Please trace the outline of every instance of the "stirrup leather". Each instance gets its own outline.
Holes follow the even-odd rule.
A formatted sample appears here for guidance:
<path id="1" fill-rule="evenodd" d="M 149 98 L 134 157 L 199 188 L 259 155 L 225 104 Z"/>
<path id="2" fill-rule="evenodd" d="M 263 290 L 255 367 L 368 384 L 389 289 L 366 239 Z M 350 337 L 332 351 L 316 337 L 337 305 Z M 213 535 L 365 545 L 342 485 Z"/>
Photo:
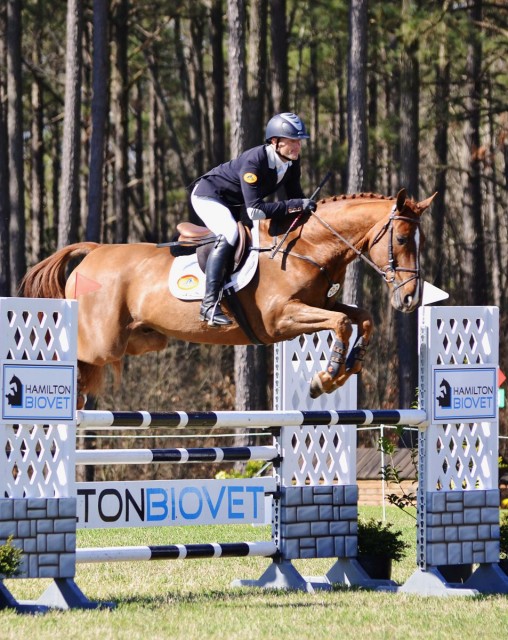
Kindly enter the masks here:
<path id="1" fill-rule="evenodd" d="M 220 304 L 220 298 L 212 305 L 205 308 L 203 304 L 201 305 L 200 318 L 202 321 L 206 321 L 210 327 L 218 326 L 226 326 L 232 324 L 231 320 L 224 315 L 221 309 Z"/>

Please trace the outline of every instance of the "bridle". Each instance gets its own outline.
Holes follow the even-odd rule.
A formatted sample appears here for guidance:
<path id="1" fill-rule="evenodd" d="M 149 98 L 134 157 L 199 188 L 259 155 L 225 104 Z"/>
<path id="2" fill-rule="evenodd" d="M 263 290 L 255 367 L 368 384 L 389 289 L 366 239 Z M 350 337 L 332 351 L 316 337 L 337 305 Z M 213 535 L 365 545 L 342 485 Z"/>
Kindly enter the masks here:
<path id="1" fill-rule="evenodd" d="M 395 265 L 393 246 L 394 222 L 400 220 L 419 225 L 421 221 L 405 216 L 397 215 L 397 205 L 395 204 L 392 208 L 387 222 L 383 225 L 376 235 L 370 246 L 372 247 L 381 240 L 385 233 L 389 233 L 388 244 L 388 262 L 385 269 L 380 268 L 366 255 L 345 238 L 328 223 L 324 220 L 315 212 L 310 212 L 319 223 L 327 229 L 336 237 L 350 248 L 355 254 L 377 272 L 384 280 L 388 284 L 392 284 L 394 292 L 408 283 L 414 280 L 420 281 L 420 273 L 419 252 L 416 253 L 416 268 L 401 267 Z M 339 285 L 333 283 L 326 269 L 310 258 L 289 250 L 282 250 L 281 253 L 301 259 L 314 265 L 322 272 L 329 282 L 330 288 L 328 294 L 328 298 L 339 290 Z M 395 285 L 394 283 L 397 272 L 405 272 L 411 274 L 406 279 Z M 278 252 L 281 243 L 276 248 Z M 270 248 L 273 252 L 274 247 Z"/>
<path id="2" fill-rule="evenodd" d="M 384 279 L 387 284 L 394 284 L 397 271 L 412 274 L 407 278 L 393 287 L 395 291 L 409 282 L 420 279 L 420 275 L 419 252 L 416 253 L 416 268 L 412 268 L 396 266 L 394 257 L 393 246 L 394 222 L 400 220 L 419 225 L 421 221 L 405 216 L 397 215 L 397 205 L 395 204 L 392 209 L 388 219 L 376 235 L 370 246 L 372 247 L 381 240 L 385 233 L 389 233 L 388 244 L 388 262 L 385 269 L 380 268 L 367 256 L 362 251 L 358 249 L 324 220 L 318 216 L 316 212 L 311 212 L 317 221 L 350 248 L 361 259 L 371 267 Z"/>

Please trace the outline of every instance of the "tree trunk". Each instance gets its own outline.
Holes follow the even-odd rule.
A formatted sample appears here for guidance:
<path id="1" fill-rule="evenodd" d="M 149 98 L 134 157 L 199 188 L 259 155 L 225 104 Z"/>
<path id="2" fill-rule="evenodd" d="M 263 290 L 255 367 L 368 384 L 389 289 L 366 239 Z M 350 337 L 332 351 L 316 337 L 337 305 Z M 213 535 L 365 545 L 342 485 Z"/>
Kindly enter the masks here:
<path id="1" fill-rule="evenodd" d="M 157 146 L 157 140 L 159 135 L 158 126 L 159 117 L 158 114 L 158 105 L 153 85 L 149 90 L 149 101 L 148 136 L 149 144 L 148 159 L 149 179 L 148 208 L 148 216 L 149 220 L 146 226 L 148 231 L 147 238 L 158 225 L 159 182 L 158 175 Z M 153 74 L 158 77 L 158 68 L 154 65 L 152 69 Z"/>
<path id="2" fill-rule="evenodd" d="M 435 190 L 437 194 L 433 202 L 431 235 L 433 239 L 443 238 L 446 207 L 448 152 L 449 105 L 450 85 L 450 66 L 449 57 L 445 40 L 439 44 L 439 54 L 436 63 L 436 95 L 435 100 L 436 130 L 434 140 L 434 148 L 437 160 L 435 175 Z M 437 241 L 428 244 L 425 265 L 425 271 L 431 283 L 440 288 L 443 286 L 443 243 Z"/>
<path id="3" fill-rule="evenodd" d="M 419 118 L 418 114 L 419 98 L 419 70 L 417 57 L 418 41 L 414 38 L 405 43 L 401 55 L 400 110 L 400 161 L 399 184 L 407 188 L 408 196 L 418 199 L 419 167 Z M 406 314 L 395 311 L 398 366 L 399 408 L 410 408 L 416 398 L 416 391 L 418 383 L 417 320 L 417 313 Z M 409 21 L 411 12 L 414 8 L 413 0 L 403 0 L 403 21 Z M 402 438 L 405 445 L 412 446 L 418 441 L 414 431 L 406 431 Z"/>
<path id="4" fill-rule="evenodd" d="M 108 3 L 103 0 L 94 0 L 93 7 L 93 67 L 91 113 L 92 125 L 89 166 L 88 207 L 86 230 L 86 240 L 100 242 L 103 204 L 104 178 L 104 163 L 107 121 L 108 121 L 109 53 L 108 30 Z"/>
<path id="5" fill-rule="evenodd" d="M 211 41 L 212 63 L 212 157 L 210 160 L 210 165 L 215 165 L 224 162 L 226 157 L 225 150 L 224 105 L 225 105 L 224 88 L 224 67 L 223 44 L 223 23 L 222 18 L 223 4 L 223 0 L 213 0 L 211 8 Z"/>
<path id="6" fill-rule="evenodd" d="M 43 92 L 39 78 L 34 77 L 32 81 L 31 94 L 32 114 L 31 133 L 31 248 L 31 259 L 34 264 L 43 258 L 44 236 L 44 214 L 45 186 L 43 128 L 44 130 L 43 109 Z M 38 69 L 41 65 L 41 32 L 40 28 L 43 23 L 42 1 L 38 0 L 34 9 L 37 21 L 32 53 L 33 65 Z"/>
<path id="7" fill-rule="evenodd" d="M 267 399 L 266 384 L 267 378 L 266 374 L 267 370 L 267 347 L 256 345 L 249 345 L 247 346 L 236 346 L 234 350 L 235 354 L 234 363 L 235 373 L 236 389 L 235 406 L 236 410 L 267 410 Z M 246 444 L 250 443 L 247 432 Z"/>
<path id="8" fill-rule="evenodd" d="M 0 102 L 0 297 L 9 297 L 11 294 L 10 269 L 9 242 L 9 226 L 10 212 L 9 199 L 8 158 L 7 129 L 1 101 Z"/>
<path id="9" fill-rule="evenodd" d="M 10 258 L 11 290 L 16 291 L 18 285 L 26 270 L 25 239 L 26 235 L 24 202 L 23 130 L 22 85 L 21 14 L 22 4 L 21 0 L 7 0 L 7 117 L 9 173 L 10 223 Z"/>
<path id="10" fill-rule="evenodd" d="M 247 82 L 247 89 L 249 105 L 249 121 L 247 146 L 251 147 L 261 143 L 264 137 L 265 111 L 265 101 L 262 97 L 266 95 L 267 58 L 267 0 L 260 0 L 251 4 L 249 20 L 250 25 L 249 36 Z"/>
<path id="11" fill-rule="evenodd" d="M 345 70 L 347 63 L 341 47 L 337 45 L 336 59 L 335 64 L 337 71 L 336 93 L 337 101 L 337 112 L 335 117 L 333 126 L 330 152 L 333 154 L 333 139 L 337 140 L 339 149 L 346 149 L 347 141 L 347 73 Z M 338 184 L 334 174 L 331 180 L 331 187 L 333 193 L 347 192 L 347 163 L 340 162 L 340 158 L 333 158 L 333 165 L 336 169 L 339 177 Z"/>
<path id="12" fill-rule="evenodd" d="M 244 0 L 228 0 L 228 17 L 229 31 L 228 52 L 230 64 L 230 110 L 231 132 L 231 153 L 234 158 L 245 149 L 248 125 L 246 104 L 247 100 L 245 38 L 245 5 Z M 266 388 L 266 364 L 263 359 L 262 348 L 251 346 L 235 346 L 235 373 L 236 395 L 235 405 L 237 410 L 251 410 L 260 406 L 253 407 L 252 402 L 260 402 L 261 389 Z"/>
<path id="13" fill-rule="evenodd" d="M 115 220 L 115 243 L 128 243 L 129 235 L 129 209 L 128 186 L 129 177 L 128 164 L 128 106 L 129 88 L 128 65 L 128 34 L 129 0 L 118 0 L 114 16 L 113 65 L 112 74 L 111 105 L 114 135 L 114 144 L 113 148 L 115 177 L 114 182 Z"/>
<path id="14" fill-rule="evenodd" d="M 272 73 L 272 86 L 273 108 L 274 113 L 290 111 L 289 101 L 288 80 L 288 38 L 286 22 L 286 0 L 270 0 L 271 49 L 272 55 L 271 59 Z"/>
<path id="15" fill-rule="evenodd" d="M 148 64 L 148 70 L 150 79 L 153 84 L 158 103 L 158 107 L 164 120 L 165 125 L 167 129 L 171 149 L 176 157 L 178 170 L 180 174 L 181 181 L 184 185 L 188 185 L 191 181 L 186 164 L 186 158 L 181 147 L 172 113 L 167 103 L 166 97 L 158 77 L 154 70 L 155 61 L 152 52 L 145 50 L 145 54 Z"/>
<path id="16" fill-rule="evenodd" d="M 468 117 L 465 134 L 468 169 L 465 196 L 464 219 L 464 235 L 466 255 L 462 265 L 465 270 L 464 290 L 467 294 L 467 304 L 485 305 L 489 303 L 489 291 L 485 259 L 485 249 L 483 223 L 482 170 L 482 157 L 484 151 L 481 146 L 481 141 L 482 71 L 482 44 L 481 40 L 482 0 L 474 0 L 471 9 L 471 26 L 466 65 L 467 71 L 468 93 L 466 103 L 466 110 Z"/>
<path id="17" fill-rule="evenodd" d="M 352 193 L 362 192 L 366 187 L 367 167 L 367 147 L 366 83 L 367 25 L 367 0 L 353 0 L 350 4 L 349 21 L 350 40 L 348 66 L 348 137 L 349 143 L 347 192 Z M 360 260 L 356 260 L 348 266 L 342 294 L 342 299 L 345 304 L 354 304 L 361 307 L 363 301 L 362 289 L 363 271 L 363 264 Z"/>
<path id="18" fill-rule="evenodd" d="M 144 156 L 145 134 L 144 132 L 145 100 L 144 90 L 146 86 L 145 82 L 143 78 L 139 78 L 135 86 L 134 110 L 135 130 L 134 138 L 135 138 L 134 146 L 135 160 L 135 187 L 131 190 L 131 194 L 135 201 L 135 210 L 143 216 L 146 210 L 145 199 L 145 187 L 144 180 L 145 160 Z"/>
<path id="19" fill-rule="evenodd" d="M 192 164 L 195 168 L 198 176 L 205 172 L 205 158 L 210 157 L 211 135 L 208 120 L 205 116 L 209 112 L 208 105 L 207 89 L 204 77 L 204 57 L 203 47 L 205 22 L 209 17 L 201 11 L 198 18 L 192 19 L 190 28 L 192 48 L 191 57 L 192 64 L 188 65 L 190 70 L 191 88 L 191 101 L 189 105 L 191 112 L 191 125 L 192 136 L 191 145 L 193 145 Z"/>
<path id="20" fill-rule="evenodd" d="M 309 153 L 308 154 L 310 167 L 309 176 L 312 185 L 316 185 L 320 183 L 319 168 L 320 139 L 319 130 L 319 77 L 318 42 L 317 38 L 312 37 L 309 47 L 310 61 L 310 80 L 309 93 L 311 110 L 310 125 Z M 316 22 L 316 12 L 315 8 L 311 8 L 310 21 L 311 19 L 311 34 L 317 33 Z"/>
<path id="21" fill-rule="evenodd" d="M 68 0 L 67 17 L 65 95 L 62 159 L 62 184 L 60 194 L 58 234 L 58 248 L 77 241 L 79 218 L 79 178 L 81 141 L 80 136 L 82 47 L 83 9 L 81 0 Z"/>
<path id="22" fill-rule="evenodd" d="M 491 276 L 491 292 L 493 304 L 499 307 L 503 307 L 504 299 L 503 292 L 505 288 L 506 276 L 503 272 L 501 254 L 502 240 L 500 231 L 498 205 L 499 200 L 497 192 L 498 186 L 497 170 L 495 160 L 487 163 L 488 178 L 486 184 L 487 191 L 488 223 L 485 234 L 486 244 L 485 258 L 488 262 Z M 488 117 L 489 147 L 489 157 L 494 159 L 496 144 L 496 128 L 493 115 L 490 111 Z M 491 79 L 487 71 L 489 103 L 493 102 Z"/>
<path id="23" fill-rule="evenodd" d="M 3 71 L 6 67 L 6 55 L 5 40 L 7 13 L 5 5 L 0 5 L 0 12 L 0 296 L 9 297 L 11 293 L 10 272 L 9 237 L 10 203 L 9 199 L 8 138 L 5 106 L 6 102 L 6 78 Z"/>
<path id="24" fill-rule="evenodd" d="M 229 100 L 230 122 L 230 144 L 232 157 L 236 157 L 245 149 L 248 123 L 246 111 L 247 98 L 246 81 L 245 25 L 245 0 L 228 0 L 227 14 L 229 27 L 228 52 L 229 60 L 229 83 L 230 93 Z"/>

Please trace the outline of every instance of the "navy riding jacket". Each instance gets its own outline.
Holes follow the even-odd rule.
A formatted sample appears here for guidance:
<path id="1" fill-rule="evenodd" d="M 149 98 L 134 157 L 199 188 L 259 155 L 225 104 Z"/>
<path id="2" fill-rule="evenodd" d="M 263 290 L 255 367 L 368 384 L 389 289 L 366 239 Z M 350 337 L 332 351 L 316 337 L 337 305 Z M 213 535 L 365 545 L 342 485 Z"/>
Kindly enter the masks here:
<path id="1" fill-rule="evenodd" d="M 241 211 L 245 206 L 248 216 L 252 219 L 257 219 L 281 217 L 289 213 L 295 213 L 303 209 L 302 200 L 304 196 L 300 183 L 300 160 L 292 161 L 281 181 L 277 184 L 277 169 L 267 155 L 267 145 L 260 145 L 244 152 L 239 157 L 217 166 L 199 179 L 194 194 L 198 196 L 207 196 L 218 200 L 228 207 L 236 220 L 240 219 Z M 273 202 L 263 202 L 265 197 L 274 193 L 280 186 L 284 186 L 288 200 Z"/>

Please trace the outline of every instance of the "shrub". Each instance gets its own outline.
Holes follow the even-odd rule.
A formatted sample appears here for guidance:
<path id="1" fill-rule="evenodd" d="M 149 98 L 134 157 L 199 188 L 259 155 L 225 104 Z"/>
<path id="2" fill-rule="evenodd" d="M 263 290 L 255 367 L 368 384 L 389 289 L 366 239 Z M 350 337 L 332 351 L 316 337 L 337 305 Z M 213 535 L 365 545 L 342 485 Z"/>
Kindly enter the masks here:
<path id="1" fill-rule="evenodd" d="M 500 558 L 504 560 L 508 558 L 508 516 L 506 513 L 502 513 L 500 523 Z"/>
<path id="2" fill-rule="evenodd" d="M 0 545 L 0 576 L 8 577 L 12 577 L 18 574 L 21 561 L 22 553 L 21 549 L 18 548 L 13 545 L 13 536 L 11 535 L 7 540 L 5 544 Z"/>
<path id="3" fill-rule="evenodd" d="M 372 518 L 365 520 L 360 518 L 358 521 L 358 555 L 372 555 L 388 557 L 398 562 L 406 556 L 409 545 L 402 538 L 402 531 L 393 529 L 392 523 L 385 522 Z"/>
<path id="4" fill-rule="evenodd" d="M 263 471 L 268 464 L 264 461 L 251 460 L 245 465 L 245 469 L 241 471 L 233 469 L 227 470 L 222 470 L 215 474 L 215 479 L 249 478 L 258 477 Z"/>

